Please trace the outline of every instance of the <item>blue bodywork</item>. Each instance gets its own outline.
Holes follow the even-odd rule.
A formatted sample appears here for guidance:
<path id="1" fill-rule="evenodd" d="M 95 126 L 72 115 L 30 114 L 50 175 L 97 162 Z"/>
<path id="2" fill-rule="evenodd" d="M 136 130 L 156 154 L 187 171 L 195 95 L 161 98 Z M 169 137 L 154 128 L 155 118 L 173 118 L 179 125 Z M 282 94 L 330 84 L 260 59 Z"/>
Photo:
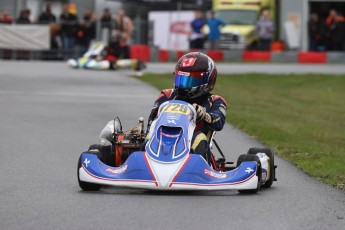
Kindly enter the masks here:
<path id="1" fill-rule="evenodd" d="M 191 136 L 195 126 L 195 110 L 191 105 L 185 102 L 173 100 L 165 103 L 160 107 L 158 117 L 152 130 L 144 152 L 135 152 L 131 154 L 123 165 L 119 167 L 111 167 L 101 162 L 96 155 L 89 153 L 83 153 L 81 158 L 82 168 L 93 178 L 97 179 L 97 183 L 103 183 L 100 181 L 111 181 L 116 187 L 116 182 L 128 182 L 125 186 L 130 186 L 139 182 L 151 183 L 153 187 L 159 187 L 163 185 L 159 181 L 160 174 L 165 174 L 168 169 L 169 165 L 179 165 L 173 173 L 172 173 L 168 184 L 163 184 L 167 188 L 175 186 L 173 185 L 204 186 L 221 186 L 234 185 L 244 183 L 252 178 L 256 175 L 257 166 L 257 162 L 244 162 L 236 169 L 226 172 L 219 172 L 212 169 L 204 159 L 199 155 L 190 153 L 191 140 Z"/>

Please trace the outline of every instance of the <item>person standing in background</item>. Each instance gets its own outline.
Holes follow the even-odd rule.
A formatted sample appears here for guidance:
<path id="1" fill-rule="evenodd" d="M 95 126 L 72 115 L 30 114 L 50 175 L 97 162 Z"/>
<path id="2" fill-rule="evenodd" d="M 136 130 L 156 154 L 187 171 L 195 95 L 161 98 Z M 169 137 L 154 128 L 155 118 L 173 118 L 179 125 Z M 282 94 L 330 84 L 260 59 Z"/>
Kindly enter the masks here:
<path id="1" fill-rule="evenodd" d="M 69 4 L 65 3 L 63 6 L 63 11 L 61 15 L 60 16 L 61 28 L 61 32 L 63 39 L 63 43 L 65 51 L 65 58 L 69 58 L 71 55 L 73 48 L 74 48 L 75 40 L 76 29 L 78 24 L 78 17 L 74 14 L 70 12 L 70 8 Z"/>
<path id="2" fill-rule="evenodd" d="M 208 20 L 208 25 L 209 29 L 208 40 L 210 45 L 210 49 L 215 50 L 219 48 L 219 42 L 221 33 L 220 32 L 220 27 L 225 26 L 225 23 L 221 20 L 215 17 L 215 12 L 211 10 L 210 17 Z"/>
<path id="3" fill-rule="evenodd" d="M 268 10 L 264 10 L 260 18 L 257 22 L 256 27 L 256 33 L 258 37 L 259 41 L 258 42 L 258 46 L 259 50 L 266 51 L 270 51 L 270 48 L 272 36 L 275 28 L 274 29 L 274 24 L 272 20 L 270 19 Z"/>
<path id="4" fill-rule="evenodd" d="M 20 15 L 19 18 L 16 19 L 16 24 L 26 25 L 31 24 L 30 17 L 31 11 L 29 9 L 25 9 L 20 11 Z M 16 53 L 17 59 L 21 60 L 25 60 L 30 59 L 30 54 L 32 53 L 28 50 L 20 49 L 21 50 L 17 50 Z"/>
<path id="5" fill-rule="evenodd" d="M 338 15 L 336 10 L 332 9 L 333 10 L 330 10 L 328 18 L 326 20 L 326 32 L 327 46 L 327 50 L 332 51 L 338 51 L 342 50 L 343 41 L 345 36 L 343 17 L 339 16 Z"/>
<path id="6" fill-rule="evenodd" d="M 115 24 L 114 29 L 115 31 L 111 32 L 116 34 L 119 33 L 121 38 L 120 40 L 120 44 L 121 54 L 120 58 L 127 59 L 131 58 L 130 57 L 130 49 L 131 37 L 133 30 L 133 26 L 132 22 L 130 18 L 126 16 L 124 9 L 120 9 L 114 19 Z"/>
<path id="7" fill-rule="evenodd" d="M 100 20 L 101 22 L 101 28 L 107 28 L 110 32 L 111 28 L 112 25 L 111 24 L 112 18 L 111 13 L 109 8 L 105 8 L 103 12 L 103 14 Z"/>
<path id="8" fill-rule="evenodd" d="M 317 14 L 313 13 L 310 15 L 310 19 L 308 23 L 308 27 L 309 43 L 309 50 L 312 51 L 319 51 L 319 47 L 321 42 L 322 34 L 322 25 Z"/>
<path id="9" fill-rule="evenodd" d="M 0 13 L 0 24 L 12 24 L 13 20 L 13 18 L 9 15 L 7 11 L 3 10 Z"/>
<path id="10" fill-rule="evenodd" d="M 46 6 L 45 11 L 42 12 L 38 19 L 38 24 L 49 24 L 50 26 L 50 51 L 42 51 L 41 54 L 41 58 L 47 60 L 53 59 L 57 59 L 57 51 L 59 48 L 59 41 L 61 45 L 61 40 L 57 40 L 60 38 L 57 29 L 60 27 L 56 24 L 56 16 L 52 13 L 51 9 L 51 5 L 48 3 Z"/>
<path id="11" fill-rule="evenodd" d="M 2 10 L 0 13 L 0 24 L 12 24 L 14 20 L 12 16 L 10 16 L 6 10 Z M 12 50 L 8 49 L 0 49 L 0 58 L 6 59 L 10 59 L 12 56 Z"/>
<path id="12" fill-rule="evenodd" d="M 77 32 L 76 43 L 79 48 L 81 53 L 84 53 L 88 48 L 90 46 L 91 40 L 95 38 L 96 30 L 96 18 L 94 14 L 91 10 L 86 10 L 83 17 L 78 26 Z"/>
<path id="13" fill-rule="evenodd" d="M 206 23 L 203 19 L 202 17 L 202 13 L 200 10 L 196 10 L 195 13 L 195 18 L 191 23 L 191 28 L 192 30 L 190 36 L 190 49 L 203 49 L 204 47 L 204 34 L 202 33 L 202 29 Z"/>
<path id="14" fill-rule="evenodd" d="M 28 9 L 23 9 L 25 10 L 21 10 L 20 13 L 19 17 L 16 20 L 16 24 L 31 24 L 30 17 L 31 11 Z"/>
<path id="15" fill-rule="evenodd" d="M 46 5 L 46 10 L 43 12 L 42 13 L 39 17 L 38 22 L 40 24 L 47 24 L 56 22 L 56 17 L 51 11 L 51 5 L 49 4 Z"/>
<path id="16" fill-rule="evenodd" d="M 112 23 L 112 19 L 111 12 L 109 8 L 105 8 L 103 12 L 103 14 L 100 20 L 102 32 L 102 40 L 107 41 L 110 39 L 111 35 Z"/>

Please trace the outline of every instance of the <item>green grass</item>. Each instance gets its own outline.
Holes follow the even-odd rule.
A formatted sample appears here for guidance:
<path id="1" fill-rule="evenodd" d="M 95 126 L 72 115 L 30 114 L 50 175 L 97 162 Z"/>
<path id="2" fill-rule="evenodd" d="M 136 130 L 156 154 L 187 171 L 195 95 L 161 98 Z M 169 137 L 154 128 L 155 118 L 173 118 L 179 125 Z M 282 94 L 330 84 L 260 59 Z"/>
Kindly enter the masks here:
<path id="1" fill-rule="evenodd" d="M 344 189 L 345 179 L 345 76 L 317 75 L 289 75 L 236 74 L 232 75 L 219 75 L 213 93 L 221 95 L 228 101 L 227 121 L 238 127 L 272 148 L 276 153 L 296 165 L 310 175 L 328 184 Z M 146 74 L 140 79 L 151 84 L 159 89 L 173 88 L 173 74 Z"/>

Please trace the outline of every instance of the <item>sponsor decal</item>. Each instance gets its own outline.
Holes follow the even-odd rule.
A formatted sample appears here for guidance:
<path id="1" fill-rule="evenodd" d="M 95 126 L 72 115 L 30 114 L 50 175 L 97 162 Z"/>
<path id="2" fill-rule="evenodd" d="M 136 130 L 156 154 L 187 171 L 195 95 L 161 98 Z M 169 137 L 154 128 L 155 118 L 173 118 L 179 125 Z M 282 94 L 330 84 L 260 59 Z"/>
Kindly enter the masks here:
<path id="1" fill-rule="evenodd" d="M 171 123 L 175 124 L 176 126 L 176 124 L 175 120 L 168 120 L 168 124 Z"/>
<path id="2" fill-rule="evenodd" d="M 204 170 L 204 174 L 214 178 L 221 179 L 223 179 L 227 178 L 227 174 L 223 173 L 216 173 L 212 171 L 205 168 Z"/>
<path id="3" fill-rule="evenodd" d="M 247 168 L 245 171 L 246 172 L 249 174 L 254 171 L 254 170 L 248 167 Z"/>
<path id="4" fill-rule="evenodd" d="M 129 165 L 125 165 L 117 169 L 107 168 L 106 171 L 113 174 L 120 174 L 126 171 L 128 166 Z"/>
<path id="5" fill-rule="evenodd" d="M 89 162 L 91 161 L 86 158 L 84 161 L 84 163 L 87 169 L 89 163 L 91 163 Z"/>
<path id="6" fill-rule="evenodd" d="M 178 34 L 186 34 L 186 36 L 189 32 L 190 24 L 188 21 L 178 21 L 171 23 L 170 28 L 170 32 Z"/>
<path id="7" fill-rule="evenodd" d="M 167 114 L 167 119 L 171 119 L 176 120 L 180 119 L 180 114 Z"/>
<path id="8" fill-rule="evenodd" d="M 178 71 L 178 73 L 176 74 L 186 76 L 190 76 L 190 73 L 188 72 Z"/>

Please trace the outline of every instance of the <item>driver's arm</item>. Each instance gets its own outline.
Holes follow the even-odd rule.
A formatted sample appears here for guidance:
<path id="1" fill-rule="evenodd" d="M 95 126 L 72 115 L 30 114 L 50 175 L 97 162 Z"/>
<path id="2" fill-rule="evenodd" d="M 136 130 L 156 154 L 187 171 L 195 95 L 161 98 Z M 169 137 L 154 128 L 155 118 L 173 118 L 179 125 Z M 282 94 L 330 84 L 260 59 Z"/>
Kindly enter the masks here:
<path id="1" fill-rule="evenodd" d="M 227 107 L 226 102 L 223 98 L 219 96 L 213 95 L 212 98 L 213 101 L 211 109 L 208 112 L 212 119 L 211 118 L 211 123 L 209 123 L 210 128 L 216 131 L 218 131 L 222 130 L 226 121 L 226 113 Z"/>

